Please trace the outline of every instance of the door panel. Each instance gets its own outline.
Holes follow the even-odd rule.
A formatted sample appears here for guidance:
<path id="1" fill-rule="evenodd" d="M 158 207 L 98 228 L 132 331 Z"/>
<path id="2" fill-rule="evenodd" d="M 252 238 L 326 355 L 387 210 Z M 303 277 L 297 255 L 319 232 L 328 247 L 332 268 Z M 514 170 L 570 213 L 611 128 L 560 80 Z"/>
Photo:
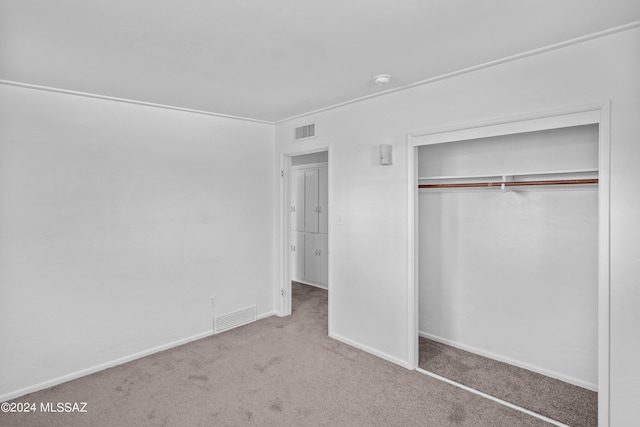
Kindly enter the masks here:
<path id="1" fill-rule="evenodd" d="M 326 285 L 328 280 L 328 259 L 327 255 L 328 243 L 328 239 L 326 234 L 306 234 L 305 239 L 305 279 L 317 283 Z"/>
<path id="2" fill-rule="evenodd" d="M 291 229 L 297 231 L 304 231 L 305 213 L 305 171 L 292 171 L 291 188 L 291 204 L 290 208 L 291 222 Z"/>
<path id="3" fill-rule="evenodd" d="M 317 266 L 318 270 L 316 278 L 316 281 L 327 286 L 328 282 L 328 234 L 318 234 L 317 237 L 318 259 L 318 264 Z"/>
<path id="4" fill-rule="evenodd" d="M 328 233 L 328 168 L 319 168 L 318 189 L 319 193 L 318 197 L 319 203 L 319 224 L 318 233 Z"/>
<path id="5" fill-rule="evenodd" d="M 318 233 L 318 169 L 314 170 L 309 170 L 305 172 L 305 231 L 314 233 Z"/>
<path id="6" fill-rule="evenodd" d="M 303 232 L 298 232 L 292 231 L 291 235 L 290 252 L 291 256 L 290 260 L 291 268 L 291 276 L 292 280 L 303 280 L 305 276 L 305 236 Z"/>

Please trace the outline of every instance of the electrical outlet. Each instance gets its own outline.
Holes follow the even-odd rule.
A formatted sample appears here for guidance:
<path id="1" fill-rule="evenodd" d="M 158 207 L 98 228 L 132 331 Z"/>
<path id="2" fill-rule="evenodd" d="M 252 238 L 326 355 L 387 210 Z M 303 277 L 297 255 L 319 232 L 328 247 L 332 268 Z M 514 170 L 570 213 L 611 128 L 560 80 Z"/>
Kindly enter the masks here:
<path id="1" fill-rule="evenodd" d="M 210 307 L 212 308 L 216 307 L 216 295 L 211 295 L 210 298 Z"/>

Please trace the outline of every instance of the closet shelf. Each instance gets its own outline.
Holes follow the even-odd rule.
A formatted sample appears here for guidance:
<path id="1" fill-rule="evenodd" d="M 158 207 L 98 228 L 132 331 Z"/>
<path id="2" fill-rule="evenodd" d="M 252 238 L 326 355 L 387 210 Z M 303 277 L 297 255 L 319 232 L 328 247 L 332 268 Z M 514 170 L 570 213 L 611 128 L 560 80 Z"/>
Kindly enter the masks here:
<path id="1" fill-rule="evenodd" d="M 507 187 L 582 185 L 591 185 L 598 184 L 597 169 L 574 169 L 572 170 L 508 173 L 502 174 L 489 174 L 446 176 L 433 176 L 419 177 L 418 180 L 424 182 L 417 186 L 421 189 L 474 188 L 501 188 L 504 192 Z M 489 179 L 481 183 L 476 181 L 480 179 Z M 528 179 L 522 181 L 521 177 L 527 177 Z M 477 180 L 471 182 L 468 180 Z"/>
<path id="2" fill-rule="evenodd" d="M 576 169 L 564 170 L 548 171 L 526 172 L 492 173 L 494 174 L 478 174 L 468 175 L 428 176 L 418 177 L 418 181 L 437 180 L 447 180 L 470 179 L 474 179 L 491 178 L 502 179 L 502 177 L 522 177 L 526 176 L 531 177 L 549 175 L 559 175 L 582 174 L 593 173 L 597 174 L 598 170 L 597 168 L 589 168 L 587 169 Z"/>
<path id="3" fill-rule="evenodd" d="M 587 185 L 598 184 L 598 179 L 578 179 L 574 180 L 566 180 L 522 181 L 494 182 L 455 183 L 422 184 L 421 183 L 418 187 L 422 189 L 437 188 L 463 188 L 486 187 L 498 187 L 503 189 L 506 187 L 533 186 L 554 185 Z"/>

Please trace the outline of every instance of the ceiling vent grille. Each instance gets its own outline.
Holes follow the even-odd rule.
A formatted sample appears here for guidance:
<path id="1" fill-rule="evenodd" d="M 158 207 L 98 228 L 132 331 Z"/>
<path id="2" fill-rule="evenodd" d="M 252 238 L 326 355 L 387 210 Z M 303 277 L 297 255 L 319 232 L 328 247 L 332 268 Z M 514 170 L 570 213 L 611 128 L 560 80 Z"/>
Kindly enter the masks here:
<path id="1" fill-rule="evenodd" d="M 295 131 L 294 140 L 297 141 L 301 140 L 315 137 L 316 135 L 315 123 L 314 123 L 295 128 Z"/>

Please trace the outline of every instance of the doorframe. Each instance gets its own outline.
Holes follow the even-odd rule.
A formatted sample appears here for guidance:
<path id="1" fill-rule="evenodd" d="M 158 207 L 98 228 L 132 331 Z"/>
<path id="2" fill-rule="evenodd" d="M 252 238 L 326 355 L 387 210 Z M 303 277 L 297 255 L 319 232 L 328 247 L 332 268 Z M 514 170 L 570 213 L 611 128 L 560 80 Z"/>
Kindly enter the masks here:
<path id="1" fill-rule="evenodd" d="M 292 311 L 291 302 L 291 271 L 289 246 L 291 237 L 289 207 L 290 207 L 291 175 L 292 170 L 291 159 L 296 156 L 326 151 L 328 159 L 327 163 L 328 171 L 328 205 L 327 209 L 328 223 L 328 251 L 327 255 L 328 271 L 327 289 L 332 282 L 332 223 L 331 219 L 332 205 L 332 171 L 331 148 L 329 144 L 325 146 L 317 146 L 312 148 L 284 151 L 279 154 L 280 173 L 281 177 L 279 189 L 279 243 L 280 265 L 276 298 L 278 308 L 278 315 L 282 317 L 290 315 Z M 331 292 L 329 292 L 328 307 L 328 313 L 329 331 L 331 331 Z"/>
<path id="2" fill-rule="evenodd" d="M 407 206 L 408 226 L 408 263 L 407 267 L 408 281 L 408 364 L 411 369 L 417 369 L 419 360 L 418 347 L 418 277 L 419 270 L 418 261 L 418 150 L 419 146 L 480 138 L 590 124 L 599 124 L 598 193 L 598 426 L 608 427 L 610 416 L 610 153 L 611 101 L 603 101 L 595 103 L 486 121 L 408 132 L 407 137 L 407 168 L 408 202 Z"/>

